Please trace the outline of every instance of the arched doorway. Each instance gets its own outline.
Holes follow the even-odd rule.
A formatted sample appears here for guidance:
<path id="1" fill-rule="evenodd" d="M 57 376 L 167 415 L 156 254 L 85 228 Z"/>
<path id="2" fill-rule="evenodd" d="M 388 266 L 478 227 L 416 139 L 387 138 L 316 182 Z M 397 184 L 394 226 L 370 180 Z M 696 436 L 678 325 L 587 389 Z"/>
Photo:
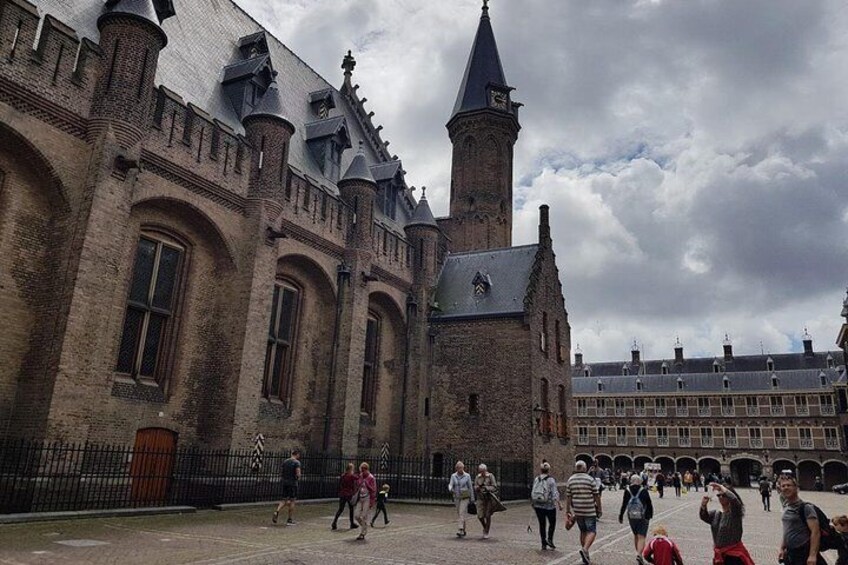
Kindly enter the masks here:
<path id="1" fill-rule="evenodd" d="M 829 461 L 824 464 L 824 478 L 825 488 L 829 491 L 834 485 L 841 484 L 848 482 L 848 468 L 843 462 L 835 461 Z"/>
<path id="2" fill-rule="evenodd" d="M 814 461 L 806 460 L 798 463 L 798 482 L 801 489 L 806 490 L 814 490 L 815 481 L 816 477 L 820 477 L 822 472 L 820 464 Z"/>
<path id="3" fill-rule="evenodd" d="M 590 467 L 593 463 L 594 459 L 593 459 L 592 455 L 585 453 L 581 453 L 576 456 L 576 460 L 585 462 L 588 467 Z"/>
<path id="4" fill-rule="evenodd" d="M 676 466 L 676 470 L 681 473 L 685 473 L 687 471 L 692 471 L 697 468 L 697 464 L 694 458 L 685 456 L 677 458 Z"/>
<path id="5" fill-rule="evenodd" d="M 732 484 L 735 486 L 748 488 L 757 482 L 758 478 L 762 475 L 762 464 L 757 460 L 750 458 L 739 458 L 731 461 L 730 467 Z"/>
<path id="6" fill-rule="evenodd" d="M 634 463 L 634 469 L 638 471 L 643 470 L 646 463 L 651 463 L 652 459 L 647 456 L 636 456 Z"/>
<path id="7" fill-rule="evenodd" d="M 778 476 L 784 471 L 788 470 L 795 474 L 796 470 L 796 465 L 792 461 L 783 459 L 778 459 L 773 462 L 772 466 L 772 470 L 773 474 Z"/>
<path id="8" fill-rule="evenodd" d="M 720 463 L 717 459 L 710 457 L 704 457 L 699 460 L 698 465 L 698 469 L 701 475 L 708 477 L 712 474 L 718 475 L 720 471 L 721 467 Z"/>
<path id="9" fill-rule="evenodd" d="M 620 472 L 623 471 L 629 471 L 633 469 L 633 464 L 632 460 L 629 456 L 623 455 L 616 455 L 613 460 L 614 465 L 614 469 Z"/>
<path id="10" fill-rule="evenodd" d="M 596 459 L 601 468 L 606 469 L 611 469 L 613 466 L 613 461 L 611 457 L 607 455 L 601 454 L 596 456 Z"/>
<path id="11" fill-rule="evenodd" d="M 655 463 L 660 463 L 662 472 L 667 475 L 674 472 L 675 466 L 674 461 L 671 457 L 665 456 L 659 456 L 655 458 Z"/>

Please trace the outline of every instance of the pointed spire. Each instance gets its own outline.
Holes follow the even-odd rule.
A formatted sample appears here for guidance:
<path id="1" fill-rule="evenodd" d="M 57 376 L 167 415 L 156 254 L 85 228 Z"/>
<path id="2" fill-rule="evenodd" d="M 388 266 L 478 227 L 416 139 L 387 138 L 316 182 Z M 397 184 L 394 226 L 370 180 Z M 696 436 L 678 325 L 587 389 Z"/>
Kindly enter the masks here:
<path id="1" fill-rule="evenodd" d="M 104 13 L 98 18 L 98 29 L 100 29 L 104 20 L 114 15 L 128 16 L 134 19 L 144 21 L 153 25 L 160 35 L 164 44 L 167 44 L 167 36 L 160 26 L 160 21 L 153 0 L 107 0 Z"/>
<path id="2" fill-rule="evenodd" d="M 488 0 L 483 5 L 481 18 L 452 115 L 452 117 L 460 113 L 484 109 L 489 107 L 488 97 L 490 84 L 507 89 L 507 83 L 499 55 L 489 15 Z"/>
<path id="3" fill-rule="evenodd" d="M 376 182 L 371 173 L 366 160 L 362 142 L 360 142 L 358 151 L 340 182 L 349 181 L 364 181 L 376 185 Z"/>
<path id="4" fill-rule="evenodd" d="M 438 225 L 429 206 L 426 196 L 426 187 L 422 187 L 422 196 L 419 200 L 414 210 L 412 218 L 406 227 L 416 226 L 420 225 L 434 227 L 438 228 Z"/>
<path id="5" fill-rule="evenodd" d="M 344 71 L 344 81 L 349 87 L 351 80 L 353 71 L 356 65 L 356 61 L 350 49 L 347 53 L 343 60 L 341 67 Z"/>
<path id="6" fill-rule="evenodd" d="M 283 98 L 280 93 L 275 77 L 269 85 L 259 103 L 248 115 L 243 118 L 244 121 L 250 118 L 259 117 L 271 117 L 283 121 L 294 131 L 295 127 L 288 116 L 289 114 L 284 107 L 283 102 Z M 276 78 L 276 71 L 274 75 Z"/>

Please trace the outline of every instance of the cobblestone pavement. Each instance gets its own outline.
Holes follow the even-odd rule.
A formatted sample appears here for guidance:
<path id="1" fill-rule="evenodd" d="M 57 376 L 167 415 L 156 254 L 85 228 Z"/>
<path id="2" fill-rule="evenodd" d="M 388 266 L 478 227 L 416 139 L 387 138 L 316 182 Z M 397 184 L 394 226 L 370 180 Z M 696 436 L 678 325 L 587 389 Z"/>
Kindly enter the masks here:
<path id="1" fill-rule="evenodd" d="M 324 504 L 298 507 L 296 526 L 274 526 L 270 521 L 271 507 L 226 512 L 204 511 L 193 515 L 98 519 L 0 526 L 0 563 L 5 565 L 78 564 L 183 564 L 187 565 L 334 564 L 428 564 L 455 563 L 553 564 L 578 565 L 576 528 L 568 533 L 560 526 L 556 536 L 557 551 L 541 551 L 532 510 L 528 504 L 511 505 L 507 512 L 495 515 L 491 538 L 483 541 L 477 520 L 470 524 L 468 537 L 458 540 L 452 508 L 395 504 L 389 506 L 391 524 L 375 528 L 364 542 L 353 541 L 357 534 L 346 528 L 331 532 L 332 506 Z M 711 547 L 709 528 L 698 520 L 697 513 L 702 493 L 692 493 L 677 499 L 668 495 L 660 501 L 654 493 L 655 513 L 654 524 L 663 523 L 681 546 L 687 565 L 710 565 Z M 775 564 L 781 529 L 777 496 L 773 497 L 774 512 L 763 512 L 756 491 L 742 491 L 748 508 L 744 539 L 757 564 Z M 599 524 L 599 535 L 591 554 L 594 565 L 622 565 L 635 563 L 629 527 L 619 525 L 616 519 L 620 503 L 619 492 L 604 493 L 605 514 Z M 828 515 L 848 512 L 848 498 L 826 493 L 804 493 L 804 498 L 820 505 Z M 533 533 L 526 531 L 532 518 Z M 828 555 L 832 564 L 836 556 Z"/>

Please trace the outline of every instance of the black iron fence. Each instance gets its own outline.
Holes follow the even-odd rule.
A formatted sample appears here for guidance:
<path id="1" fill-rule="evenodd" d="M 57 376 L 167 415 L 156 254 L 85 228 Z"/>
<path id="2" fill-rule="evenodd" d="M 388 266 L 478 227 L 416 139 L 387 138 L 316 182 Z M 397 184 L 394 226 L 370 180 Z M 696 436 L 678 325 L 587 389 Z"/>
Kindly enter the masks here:
<path id="1" fill-rule="evenodd" d="M 0 514 L 31 512 L 48 512 L 184 505 L 206 508 L 219 504 L 270 501 L 280 498 L 282 493 L 281 466 L 288 453 L 263 453 L 260 465 L 256 465 L 253 450 L 214 450 L 190 448 L 166 449 L 135 449 L 131 447 L 88 444 L 66 444 L 17 441 L 0 443 Z M 351 458 L 323 454 L 313 455 L 301 455 L 302 476 L 299 486 L 299 499 L 336 498 L 339 477 L 348 463 L 369 462 L 379 484 L 389 484 L 393 498 L 429 501 L 445 501 L 450 499 L 447 484 L 457 458 L 438 455 L 432 459 L 391 457 Z M 486 460 L 489 469 L 499 481 L 501 497 L 505 500 L 529 499 L 533 468 L 526 462 Z M 478 460 L 463 460 L 469 470 L 476 469 Z"/>

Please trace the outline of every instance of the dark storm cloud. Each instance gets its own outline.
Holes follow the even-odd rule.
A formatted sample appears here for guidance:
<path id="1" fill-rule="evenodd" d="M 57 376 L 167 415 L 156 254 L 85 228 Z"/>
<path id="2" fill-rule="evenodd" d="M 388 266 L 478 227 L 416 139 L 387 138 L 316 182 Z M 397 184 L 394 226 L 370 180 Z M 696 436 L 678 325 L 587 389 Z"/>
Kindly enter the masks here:
<path id="1" fill-rule="evenodd" d="M 732 335 L 739 352 L 780 351 L 794 345 L 806 324 L 821 348 L 828 347 L 836 336 L 847 263 L 848 72 L 848 10 L 836 0 L 632 0 L 523 0 L 519 2 L 491 1 L 491 14 L 507 77 L 522 102 L 522 131 L 515 151 L 516 244 L 535 239 L 539 203 L 551 203 L 553 234 L 573 330 L 588 359 L 624 358 L 634 337 L 656 356 L 670 351 L 674 338 L 680 334 L 690 354 L 719 352 L 725 331 Z M 411 0 L 280 0 L 271 4 L 242 0 L 243 4 L 305 60 L 336 85 L 341 83 L 340 59 L 351 48 L 359 61 L 354 77 L 409 174 L 411 184 L 426 185 L 435 213 L 446 214 L 451 150 L 445 129 L 476 27 L 480 4 L 477 0 L 419 2 Z"/>

